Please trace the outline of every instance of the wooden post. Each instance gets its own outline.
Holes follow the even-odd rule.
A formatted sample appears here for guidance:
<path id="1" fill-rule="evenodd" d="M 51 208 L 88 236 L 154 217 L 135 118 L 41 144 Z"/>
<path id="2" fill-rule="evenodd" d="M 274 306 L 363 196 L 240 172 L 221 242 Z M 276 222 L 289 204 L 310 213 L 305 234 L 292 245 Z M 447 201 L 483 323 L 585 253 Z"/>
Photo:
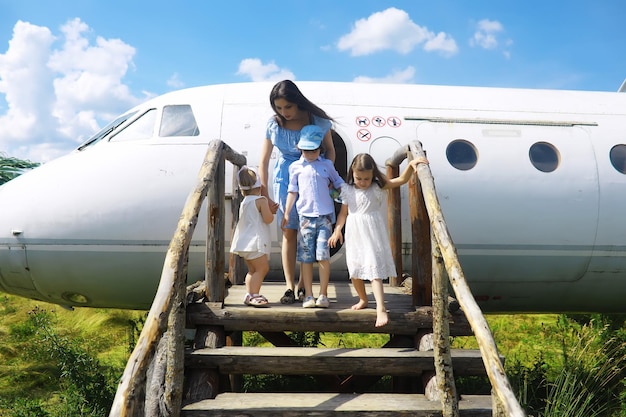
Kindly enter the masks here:
<path id="1" fill-rule="evenodd" d="M 413 279 L 412 292 L 412 301 L 414 306 L 427 306 L 432 305 L 432 271 L 431 248 L 431 236 L 429 219 L 421 189 L 421 185 L 416 174 L 411 177 L 408 190 L 412 236 L 412 275 Z"/>
<path id="2" fill-rule="evenodd" d="M 199 369 L 187 369 L 185 388 L 184 386 L 185 393 L 183 403 L 184 405 L 207 399 L 213 399 L 220 393 L 220 377 L 219 372 L 215 369 Z M 206 348 L 222 348 L 225 344 L 225 335 L 223 327 L 219 326 L 201 326 L 196 329 L 196 334 L 194 340 L 194 350 Z"/>
<path id="3" fill-rule="evenodd" d="M 387 204 L 388 208 L 388 222 L 389 236 L 392 253 L 396 269 L 396 277 L 391 277 L 389 282 L 390 286 L 398 287 L 402 281 L 403 268 L 402 259 L 402 244 L 401 221 L 401 197 L 400 188 L 388 190 L 389 196 Z M 387 164 L 387 178 L 396 178 L 399 174 L 399 166 Z"/>
<path id="4" fill-rule="evenodd" d="M 454 379 L 450 349 L 450 338 L 449 321 L 447 280 L 444 279 L 443 272 L 444 265 L 442 256 L 435 239 L 433 235 L 432 240 L 432 276 L 433 322 L 434 344 L 434 354 L 437 388 L 441 400 L 442 406 L 443 417 L 459 417 L 458 398 Z"/>
<path id="5" fill-rule="evenodd" d="M 205 278 L 207 283 L 207 300 L 210 302 L 223 302 L 225 294 L 224 271 L 224 261 L 225 257 L 224 248 L 224 203 L 225 191 L 224 179 L 225 175 L 224 166 L 224 159 L 222 155 L 221 147 L 217 150 L 218 154 L 214 163 L 217 165 L 213 182 L 213 186 L 209 188 L 207 192 L 208 206 L 207 205 L 208 226 L 206 248 Z"/>
<path id="6" fill-rule="evenodd" d="M 240 168 L 240 166 L 233 165 L 233 173 L 231 207 L 231 217 L 232 219 L 230 229 L 231 243 L 234 230 L 239 220 L 239 210 L 243 197 L 238 187 L 237 174 Z M 243 285 L 245 282 L 245 272 L 246 274 L 245 262 L 242 257 L 231 253 L 229 257 L 229 274 L 228 274 L 231 284 L 236 285 Z"/>

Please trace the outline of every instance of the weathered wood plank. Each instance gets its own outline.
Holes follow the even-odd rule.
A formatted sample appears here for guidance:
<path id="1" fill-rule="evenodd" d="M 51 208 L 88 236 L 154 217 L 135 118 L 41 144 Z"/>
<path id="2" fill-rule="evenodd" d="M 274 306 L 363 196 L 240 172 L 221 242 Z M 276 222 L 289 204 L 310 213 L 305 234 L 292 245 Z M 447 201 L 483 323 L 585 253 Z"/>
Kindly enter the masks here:
<path id="1" fill-rule="evenodd" d="M 189 368 L 218 368 L 220 373 L 233 374 L 321 375 L 337 375 L 346 374 L 369 375 L 419 376 L 425 371 L 434 371 L 434 351 L 421 351 L 410 348 L 362 348 L 358 349 L 336 348 L 284 347 L 233 347 L 213 349 L 201 349 L 187 352 L 185 364 Z M 487 375 L 479 350 L 453 349 L 451 353 L 452 361 L 456 375 Z"/>
<path id="2" fill-rule="evenodd" d="M 223 393 L 215 399 L 191 404 L 183 408 L 181 416 L 192 417 L 226 416 L 289 417 L 315 416 L 320 417 L 333 416 L 354 417 L 396 417 L 400 416 L 423 417 L 437 417 L 442 415 L 440 403 L 427 400 L 422 394 L 338 394 L 328 393 L 250 394 Z M 491 417 L 491 396 L 465 396 L 458 402 L 462 417 Z"/>
<path id="3" fill-rule="evenodd" d="M 376 316 L 375 309 L 351 310 L 350 306 L 355 303 L 358 297 L 348 280 L 341 282 L 331 282 L 328 289 L 328 296 L 331 302 L 330 309 L 303 309 L 299 303 L 288 305 L 280 304 L 279 300 L 284 290 L 284 282 L 264 282 L 261 292 L 270 300 L 270 308 L 258 309 L 244 305 L 245 286 L 235 285 L 229 288 L 223 306 L 219 303 L 208 304 L 192 303 L 187 306 L 189 328 L 198 325 L 215 325 L 224 326 L 227 331 L 238 330 L 252 330 L 262 332 L 297 331 L 344 332 L 363 333 L 379 333 L 413 335 L 421 328 L 432 329 L 432 307 L 428 306 L 413 308 L 410 294 L 403 292 L 404 288 L 385 286 L 385 303 L 389 312 L 389 325 L 378 328 L 374 327 Z M 452 336 L 471 336 L 472 332 L 467 320 L 462 312 L 458 311 L 450 315 L 450 331 Z M 314 294 L 318 293 L 318 285 L 313 285 Z M 374 297 L 370 295 L 372 307 L 375 306 Z"/>
<path id="4" fill-rule="evenodd" d="M 239 330 L 243 331 L 250 330 L 262 332 L 291 331 L 347 332 L 356 333 L 380 333 L 413 335 L 423 328 L 432 328 L 432 309 L 428 307 L 422 307 L 412 312 L 389 312 L 389 324 L 383 327 L 374 327 L 376 314 L 375 309 L 368 309 L 355 311 L 350 309 L 337 310 L 333 309 L 306 309 L 294 307 L 256 309 L 244 306 L 240 307 L 228 306 L 220 308 L 206 304 L 194 304 L 188 306 L 188 322 L 192 325 L 214 325 L 223 326 L 228 331 Z M 450 323 L 451 335 L 472 335 L 471 331 L 464 322 L 458 324 Z"/>

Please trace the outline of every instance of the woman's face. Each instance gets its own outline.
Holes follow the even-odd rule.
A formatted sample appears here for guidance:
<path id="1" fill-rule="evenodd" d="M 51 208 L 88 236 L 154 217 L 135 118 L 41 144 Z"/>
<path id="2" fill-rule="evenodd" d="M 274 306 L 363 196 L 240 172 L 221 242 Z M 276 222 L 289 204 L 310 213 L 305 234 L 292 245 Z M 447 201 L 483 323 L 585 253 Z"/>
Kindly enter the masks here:
<path id="1" fill-rule="evenodd" d="M 286 100 L 282 98 L 277 98 L 279 99 L 274 100 L 274 106 L 277 113 L 281 115 L 285 120 L 294 120 L 298 118 L 300 113 L 297 105 Z"/>
<path id="2" fill-rule="evenodd" d="M 366 189 L 370 187 L 372 183 L 373 177 L 373 170 L 353 170 L 353 178 L 354 184 L 357 189 Z"/>

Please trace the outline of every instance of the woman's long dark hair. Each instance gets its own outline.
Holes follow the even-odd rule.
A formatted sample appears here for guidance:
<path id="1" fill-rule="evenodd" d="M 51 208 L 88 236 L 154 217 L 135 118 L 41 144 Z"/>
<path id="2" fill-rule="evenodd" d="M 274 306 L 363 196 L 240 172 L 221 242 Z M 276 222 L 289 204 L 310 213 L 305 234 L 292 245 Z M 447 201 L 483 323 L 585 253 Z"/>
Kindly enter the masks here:
<path id="1" fill-rule="evenodd" d="M 275 84 L 271 91 L 269 98 L 270 100 L 270 104 L 275 113 L 275 116 L 281 125 L 285 121 L 275 108 L 275 99 L 283 99 L 289 102 L 297 105 L 300 110 L 306 111 L 313 115 L 332 121 L 334 121 L 326 112 L 306 98 L 292 80 L 284 80 Z"/>
<path id="2" fill-rule="evenodd" d="M 355 156 L 350 166 L 348 174 L 346 180 L 348 184 L 353 185 L 354 183 L 353 173 L 356 171 L 372 170 L 373 175 L 372 182 L 376 183 L 380 188 L 384 188 L 387 183 L 387 178 L 379 169 L 375 161 L 371 155 L 366 153 L 360 153 Z"/>

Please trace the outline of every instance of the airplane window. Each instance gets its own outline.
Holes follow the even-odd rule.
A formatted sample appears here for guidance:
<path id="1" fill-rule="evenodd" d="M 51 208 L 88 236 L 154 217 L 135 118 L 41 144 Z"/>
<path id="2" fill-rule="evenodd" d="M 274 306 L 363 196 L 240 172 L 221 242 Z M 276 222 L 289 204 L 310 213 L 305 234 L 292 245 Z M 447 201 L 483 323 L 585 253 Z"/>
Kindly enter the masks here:
<path id="1" fill-rule="evenodd" d="M 173 105 L 164 107 L 159 136 L 163 137 L 176 136 L 199 136 L 199 130 L 190 105 Z"/>
<path id="2" fill-rule="evenodd" d="M 560 161 L 560 155 L 557 149 L 551 144 L 544 142 L 537 142 L 530 147 L 529 154 L 530 160 L 534 167 L 543 172 L 551 172 L 557 169 Z"/>
<path id="3" fill-rule="evenodd" d="M 119 126 L 136 114 L 136 111 L 122 115 L 108 124 L 94 135 L 77 148 L 81 150 L 100 141 L 103 138 L 115 130 Z"/>
<path id="4" fill-rule="evenodd" d="M 610 159 L 611 163 L 616 170 L 623 174 L 626 174 L 626 145 L 622 144 L 618 144 L 611 149 L 610 154 Z"/>
<path id="5" fill-rule="evenodd" d="M 139 117 L 112 138 L 111 141 L 114 142 L 128 141 L 144 139 L 148 139 L 153 136 L 154 128 L 156 121 L 156 115 L 157 113 L 155 109 L 151 109 Z"/>
<path id="6" fill-rule="evenodd" d="M 468 141 L 459 139 L 452 142 L 446 147 L 446 156 L 450 164 L 454 167 L 460 170 L 468 170 L 473 168 L 477 162 L 477 149 Z"/>

